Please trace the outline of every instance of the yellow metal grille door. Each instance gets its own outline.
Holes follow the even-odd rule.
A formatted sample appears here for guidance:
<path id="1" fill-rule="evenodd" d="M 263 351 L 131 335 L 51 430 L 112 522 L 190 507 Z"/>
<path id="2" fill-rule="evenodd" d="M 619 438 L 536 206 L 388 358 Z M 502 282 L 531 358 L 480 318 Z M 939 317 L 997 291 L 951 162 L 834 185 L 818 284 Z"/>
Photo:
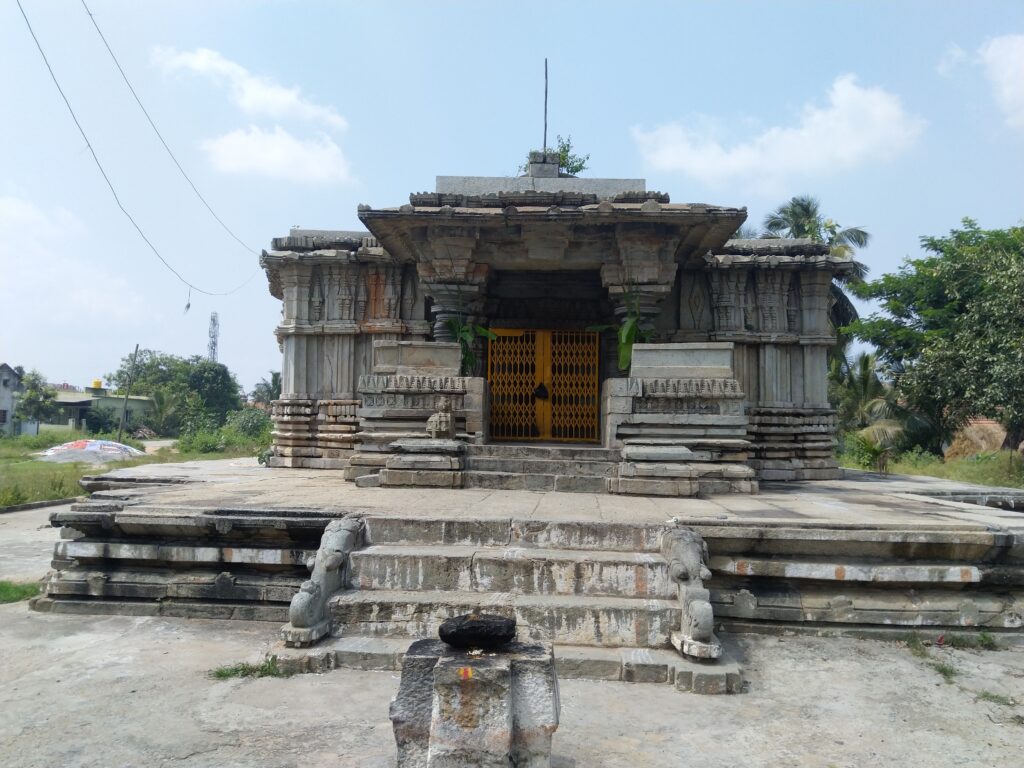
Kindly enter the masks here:
<path id="1" fill-rule="evenodd" d="M 496 440 L 524 440 L 535 439 L 539 436 L 533 393 L 538 378 L 536 340 L 537 332 L 493 330 L 497 337 L 489 342 L 489 355 L 488 376 L 491 393 L 491 437 Z"/>
<path id="2" fill-rule="evenodd" d="M 558 440 L 563 441 L 595 441 L 599 440 L 598 381 L 598 340 L 596 332 L 492 329 L 497 337 L 489 342 L 488 376 L 491 393 L 491 437 L 498 441 Z"/>
<path id="3" fill-rule="evenodd" d="M 598 441 L 599 418 L 598 375 L 598 339 L 596 333 L 580 331 L 552 331 L 551 336 L 551 437 L 556 440 L 577 441 Z"/>

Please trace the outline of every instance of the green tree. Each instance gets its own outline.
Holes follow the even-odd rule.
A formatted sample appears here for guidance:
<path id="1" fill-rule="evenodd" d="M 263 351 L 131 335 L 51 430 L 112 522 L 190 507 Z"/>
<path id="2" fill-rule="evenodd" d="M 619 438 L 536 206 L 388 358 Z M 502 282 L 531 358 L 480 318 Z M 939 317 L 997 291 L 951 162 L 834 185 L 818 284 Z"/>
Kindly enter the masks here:
<path id="1" fill-rule="evenodd" d="M 176 405 L 182 419 L 185 414 L 183 406 L 190 394 L 198 395 L 199 401 L 191 401 L 189 414 L 193 415 L 194 407 L 201 407 L 218 426 L 222 424 L 227 413 L 241 408 L 241 390 L 235 378 L 224 365 L 199 356 L 184 358 L 146 349 L 140 351 L 136 362 L 134 379 L 131 374 L 131 354 L 124 357 L 117 371 L 107 374 L 106 379 L 118 388 L 124 388 L 131 379 L 133 393 L 153 397 L 156 392 L 162 390 Z"/>
<path id="2" fill-rule="evenodd" d="M 22 376 L 21 383 L 23 388 L 18 398 L 16 406 L 16 415 L 20 420 L 45 422 L 56 416 L 58 411 L 55 389 L 47 385 L 44 376 L 38 371 L 33 369 Z"/>
<path id="3" fill-rule="evenodd" d="M 281 372 L 270 371 L 270 379 L 262 378 L 256 385 L 250 396 L 253 402 L 260 405 L 268 406 L 274 401 L 280 399 L 281 393 Z"/>
<path id="4" fill-rule="evenodd" d="M 187 379 L 187 388 L 201 397 L 205 408 L 215 419 L 218 425 L 222 425 L 228 413 L 240 409 L 242 405 L 241 389 L 237 381 L 225 365 L 198 356 L 188 359 L 189 369 Z"/>
<path id="5" fill-rule="evenodd" d="M 148 349 L 139 349 L 133 378 L 131 366 L 132 359 L 130 354 L 123 358 L 118 369 L 112 373 L 108 373 L 105 378 L 115 389 L 123 389 L 131 380 L 134 393 L 145 395 L 152 395 L 154 391 L 162 387 L 179 388 L 187 380 L 188 363 L 186 359 Z"/>
<path id="6" fill-rule="evenodd" d="M 859 296 L 880 301 L 883 311 L 854 323 L 851 329 L 857 337 L 875 345 L 882 360 L 893 372 L 900 398 L 918 412 L 928 416 L 938 429 L 931 446 L 948 438 L 971 417 L 984 416 L 998 420 L 1008 431 L 1008 442 L 1015 446 L 1024 438 L 1024 226 L 1000 230 L 981 230 L 975 221 L 964 218 L 961 229 L 952 230 L 948 237 L 922 237 L 925 257 L 906 260 L 899 271 L 858 287 Z"/>
<path id="7" fill-rule="evenodd" d="M 870 241 L 870 234 L 861 227 L 842 228 L 838 223 L 822 214 L 819 201 L 811 195 L 795 196 L 764 217 L 763 226 L 767 237 L 808 238 L 815 242 L 829 245 L 833 255 L 852 259 L 855 249 L 867 247 Z M 850 289 L 864 282 L 868 272 L 867 266 L 853 259 L 854 271 L 848 275 L 836 276 L 831 289 L 833 303 L 829 316 L 839 336 L 839 346 L 845 350 L 848 339 L 841 330 L 856 320 L 859 314 L 844 289 Z"/>

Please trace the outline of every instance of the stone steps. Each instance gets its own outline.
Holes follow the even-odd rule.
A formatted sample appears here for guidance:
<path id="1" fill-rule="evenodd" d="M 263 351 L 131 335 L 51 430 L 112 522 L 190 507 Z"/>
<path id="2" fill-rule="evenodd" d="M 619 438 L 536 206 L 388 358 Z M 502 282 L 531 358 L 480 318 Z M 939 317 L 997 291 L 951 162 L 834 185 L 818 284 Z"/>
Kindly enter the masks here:
<path id="1" fill-rule="evenodd" d="M 614 478 L 618 471 L 619 450 L 589 446 L 569 445 L 499 444 L 471 445 L 467 447 L 463 477 L 464 487 L 485 489 L 606 493 L 608 489 L 604 478 Z"/>
<path id="2" fill-rule="evenodd" d="M 607 489 L 607 479 L 603 476 L 564 474 L 526 474 L 511 472 L 469 470 L 462 473 L 464 487 L 504 490 L 552 491 L 590 493 L 605 493 Z"/>
<path id="3" fill-rule="evenodd" d="M 487 456 L 479 457 L 470 455 L 465 462 L 465 469 L 471 471 L 498 472 L 522 474 L 569 475 L 582 476 L 611 477 L 616 475 L 618 468 L 616 463 L 605 461 L 570 459 L 528 459 Z"/>
<path id="4" fill-rule="evenodd" d="M 353 589 L 334 594 L 329 603 L 336 629 L 346 636 L 403 637 L 433 637 L 443 619 L 477 610 L 516 616 L 521 638 L 572 645 L 612 647 L 668 648 L 670 632 L 679 625 L 680 607 L 666 562 L 659 551 L 662 526 L 642 526 L 591 521 L 514 520 L 510 518 L 444 519 L 405 516 L 369 515 L 364 518 L 366 546 L 351 555 Z M 582 480 L 604 482 L 603 477 L 586 477 Z"/>
<path id="5" fill-rule="evenodd" d="M 618 462 L 620 457 L 619 450 L 586 445 L 555 445 L 499 443 L 467 445 L 467 457 L 472 458 L 534 459 L 553 460 Z"/>
<path id="6" fill-rule="evenodd" d="M 397 546 L 375 545 L 352 553 L 353 586 L 363 590 L 395 589 L 410 590 L 445 590 L 465 592 L 493 592 L 526 594 L 601 596 L 671 599 L 676 596 L 676 587 L 669 577 L 667 564 L 661 556 L 651 553 L 639 553 L 523 548 L 485 548 L 445 545 L 423 546 Z"/>
<path id="7" fill-rule="evenodd" d="M 444 544 L 483 547 L 505 546 L 568 550 L 595 550 L 629 553 L 659 553 L 661 531 L 665 526 L 607 522 L 592 520 L 524 520 L 505 517 L 473 518 L 398 517 L 372 514 L 364 516 L 367 543 L 371 545 L 397 544 L 427 546 Z"/>
<path id="8" fill-rule="evenodd" d="M 679 625 L 681 614 L 678 600 L 671 600 L 565 595 L 518 594 L 494 592 L 426 591 L 390 589 L 341 591 L 330 599 L 329 606 L 336 627 L 345 635 L 404 637 L 433 637 L 444 619 L 475 611 L 481 611 L 516 617 L 520 639 L 578 645 L 615 647 L 668 648 L 671 631 Z"/>
<path id="9" fill-rule="evenodd" d="M 607 648 L 555 644 L 553 653 L 559 679 L 581 679 L 647 683 L 663 683 L 675 686 L 678 690 L 704 694 L 739 693 L 743 688 L 742 671 L 727 647 L 724 656 L 713 664 L 686 659 L 673 650 L 629 648 Z M 399 671 L 409 643 L 408 638 L 341 636 L 327 639 L 313 648 L 289 648 L 277 643 L 266 656 L 275 659 L 280 669 L 289 674 L 320 673 L 338 668 L 385 671 Z"/>

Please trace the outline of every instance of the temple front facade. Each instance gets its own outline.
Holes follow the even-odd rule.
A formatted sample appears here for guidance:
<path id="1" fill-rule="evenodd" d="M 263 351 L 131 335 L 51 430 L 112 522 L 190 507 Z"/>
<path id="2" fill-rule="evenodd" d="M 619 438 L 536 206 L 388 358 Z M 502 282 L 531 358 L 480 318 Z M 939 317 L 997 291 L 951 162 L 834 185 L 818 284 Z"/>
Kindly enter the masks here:
<path id="1" fill-rule="evenodd" d="M 364 232 L 294 230 L 261 256 L 272 294 L 283 302 L 277 336 L 283 354 L 281 399 L 274 404 L 273 466 L 337 469 L 361 485 L 524 488 L 674 495 L 756 491 L 759 480 L 806 480 L 835 478 L 834 417 L 826 395 L 827 352 L 836 340 L 829 322 L 830 284 L 853 265 L 811 240 L 731 240 L 746 217 L 746 209 L 674 202 L 639 179 L 583 179 L 558 175 L 556 153 L 534 152 L 524 177 L 438 177 L 435 192 L 414 193 L 398 208 L 358 207 Z"/>

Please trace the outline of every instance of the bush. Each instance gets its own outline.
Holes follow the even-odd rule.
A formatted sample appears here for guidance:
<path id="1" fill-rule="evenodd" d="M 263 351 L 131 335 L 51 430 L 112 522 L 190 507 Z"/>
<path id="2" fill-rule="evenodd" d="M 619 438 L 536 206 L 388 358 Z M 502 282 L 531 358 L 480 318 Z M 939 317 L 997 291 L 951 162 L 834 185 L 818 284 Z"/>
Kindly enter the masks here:
<path id="1" fill-rule="evenodd" d="M 895 461 L 904 467 L 912 469 L 921 469 L 942 463 L 942 458 L 930 452 L 919 446 L 915 446 L 899 455 Z"/>
<path id="2" fill-rule="evenodd" d="M 842 446 L 841 455 L 845 463 L 852 464 L 863 469 L 875 469 L 878 457 L 878 451 L 872 443 L 856 433 L 849 433 L 844 436 Z"/>
<path id="3" fill-rule="evenodd" d="M 226 445 L 220 431 L 205 430 L 184 432 L 177 443 L 180 451 L 191 453 L 210 453 L 223 451 Z"/>
<path id="4" fill-rule="evenodd" d="M 223 442 L 228 449 L 257 455 L 269 448 L 271 441 L 272 422 L 265 412 L 257 408 L 247 407 L 228 415 L 225 426 L 220 430 Z"/>
<path id="5" fill-rule="evenodd" d="M 271 419 L 262 409 L 247 407 L 240 410 L 229 413 L 225 423 L 225 431 L 232 431 L 249 438 L 258 439 L 269 434 L 272 427 Z"/>

